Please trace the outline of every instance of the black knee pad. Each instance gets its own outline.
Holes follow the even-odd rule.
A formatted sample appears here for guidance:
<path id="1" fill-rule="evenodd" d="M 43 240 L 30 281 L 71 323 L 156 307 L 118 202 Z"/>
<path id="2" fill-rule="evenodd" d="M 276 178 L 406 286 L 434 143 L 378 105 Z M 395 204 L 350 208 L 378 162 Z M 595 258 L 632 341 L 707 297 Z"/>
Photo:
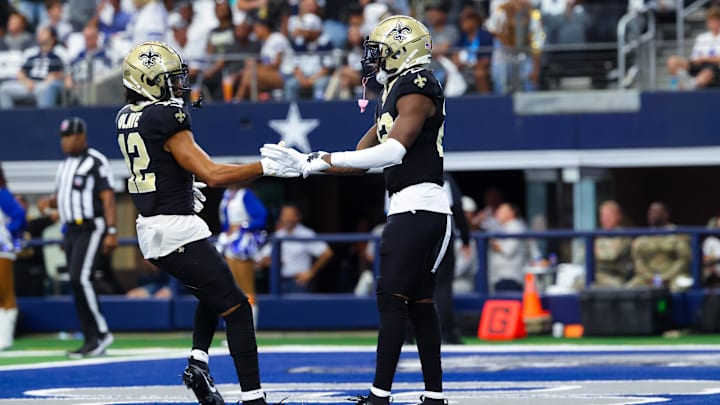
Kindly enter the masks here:
<path id="1" fill-rule="evenodd" d="M 243 323 L 248 321 L 252 321 L 253 318 L 251 305 L 246 297 L 238 304 L 240 304 L 235 310 L 228 314 L 223 317 L 226 323 L 226 324 L 233 323 Z"/>
<path id="2" fill-rule="evenodd" d="M 377 300 L 378 310 L 381 317 L 398 317 L 398 316 L 406 318 L 408 317 L 408 303 L 406 299 L 392 294 L 377 294 Z"/>

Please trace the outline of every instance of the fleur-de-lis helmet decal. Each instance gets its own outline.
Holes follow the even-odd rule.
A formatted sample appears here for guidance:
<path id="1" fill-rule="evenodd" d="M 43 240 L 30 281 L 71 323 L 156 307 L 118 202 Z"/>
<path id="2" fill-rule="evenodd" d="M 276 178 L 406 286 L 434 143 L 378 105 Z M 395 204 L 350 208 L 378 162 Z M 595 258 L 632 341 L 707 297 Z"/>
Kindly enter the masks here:
<path id="1" fill-rule="evenodd" d="M 391 34 L 393 38 L 397 41 L 402 42 L 408 37 L 408 35 L 412 33 L 412 27 L 403 24 L 402 20 L 398 20 L 396 26 L 388 33 L 389 37 Z"/>
<path id="2" fill-rule="evenodd" d="M 153 46 L 149 46 L 147 51 L 139 54 L 139 58 L 145 67 L 149 67 L 154 66 L 161 58 L 161 54 L 154 52 Z"/>

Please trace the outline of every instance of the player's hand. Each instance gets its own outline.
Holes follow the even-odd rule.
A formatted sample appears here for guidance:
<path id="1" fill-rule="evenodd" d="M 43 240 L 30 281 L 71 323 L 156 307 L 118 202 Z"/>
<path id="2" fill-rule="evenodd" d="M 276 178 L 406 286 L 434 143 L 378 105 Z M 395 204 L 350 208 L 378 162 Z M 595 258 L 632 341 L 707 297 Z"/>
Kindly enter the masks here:
<path id="1" fill-rule="evenodd" d="M 329 153 L 321 151 L 317 151 L 309 154 L 307 158 L 307 163 L 303 171 L 303 177 L 306 178 L 312 173 L 317 173 L 326 170 L 332 166 L 322 158 Z"/>
<path id="2" fill-rule="evenodd" d="M 306 165 L 308 164 L 308 155 L 302 153 L 292 148 L 285 147 L 281 144 L 265 144 L 260 150 L 262 158 L 269 158 L 280 166 L 286 168 L 293 169 L 299 173 L 303 173 Z"/>
<path id="3" fill-rule="evenodd" d="M 203 210 L 204 206 L 204 202 L 206 201 L 206 198 L 200 189 L 207 187 L 207 184 L 200 182 L 193 182 L 193 210 L 195 213 L 199 213 Z"/>
<path id="4" fill-rule="evenodd" d="M 293 167 L 286 166 L 270 158 L 265 157 L 260 160 L 263 170 L 263 175 L 267 176 L 271 176 L 285 178 L 292 178 L 299 177 L 302 173 Z"/>
<path id="5" fill-rule="evenodd" d="M 115 248 L 117 248 L 119 244 L 117 235 L 111 234 L 106 234 L 103 241 L 103 248 L 102 250 L 104 254 L 108 254 L 112 252 Z"/>

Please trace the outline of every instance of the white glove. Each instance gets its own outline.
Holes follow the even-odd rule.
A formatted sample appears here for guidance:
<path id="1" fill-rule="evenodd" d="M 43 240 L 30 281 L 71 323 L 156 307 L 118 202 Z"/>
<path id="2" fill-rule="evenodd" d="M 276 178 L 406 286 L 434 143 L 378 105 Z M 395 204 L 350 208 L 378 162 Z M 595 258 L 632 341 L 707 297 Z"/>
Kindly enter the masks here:
<path id="1" fill-rule="evenodd" d="M 311 173 L 316 173 L 321 172 L 331 167 L 331 165 L 321 158 L 329 153 L 326 152 L 320 151 L 309 154 L 307 158 L 307 163 L 304 168 L 302 174 L 303 174 L 303 178 L 307 178 Z"/>
<path id="2" fill-rule="evenodd" d="M 308 155 L 299 152 L 293 148 L 284 147 L 282 144 L 265 144 L 260 150 L 262 157 L 270 159 L 282 167 L 293 169 L 299 173 L 303 173 L 305 167 L 308 163 Z"/>
<path id="3" fill-rule="evenodd" d="M 292 178 L 299 177 L 302 172 L 297 170 L 292 167 L 285 166 L 274 160 L 270 158 L 265 157 L 260 160 L 263 170 L 263 175 L 268 176 L 280 177 L 285 178 Z"/>
<path id="4" fill-rule="evenodd" d="M 200 182 L 193 182 L 193 210 L 195 213 L 199 213 L 203 210 L 204 206 L 204 202 L 206 201 L 206 197 L 204 195 L 201 191 L 201 189 L 207 187 L 207 184 Z"/>

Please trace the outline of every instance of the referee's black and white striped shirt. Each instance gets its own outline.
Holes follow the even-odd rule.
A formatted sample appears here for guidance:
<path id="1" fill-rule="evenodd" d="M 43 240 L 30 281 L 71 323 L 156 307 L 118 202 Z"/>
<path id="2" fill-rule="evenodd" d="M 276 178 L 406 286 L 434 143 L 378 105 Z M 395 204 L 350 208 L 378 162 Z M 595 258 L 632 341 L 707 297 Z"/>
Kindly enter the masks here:
<path id="1" fill-rule="evenodd" d="M 62 223 L 68 223 L 81 224 L 99 217 L 103 217 L 103 205 L 99 195 L 101 191 L 113 188 L 112 174 L 107 158 L 95 149 L 90 148 L 75 156 L 69 156 L 59 166 L 55 179 L 57 204 Z"/>

